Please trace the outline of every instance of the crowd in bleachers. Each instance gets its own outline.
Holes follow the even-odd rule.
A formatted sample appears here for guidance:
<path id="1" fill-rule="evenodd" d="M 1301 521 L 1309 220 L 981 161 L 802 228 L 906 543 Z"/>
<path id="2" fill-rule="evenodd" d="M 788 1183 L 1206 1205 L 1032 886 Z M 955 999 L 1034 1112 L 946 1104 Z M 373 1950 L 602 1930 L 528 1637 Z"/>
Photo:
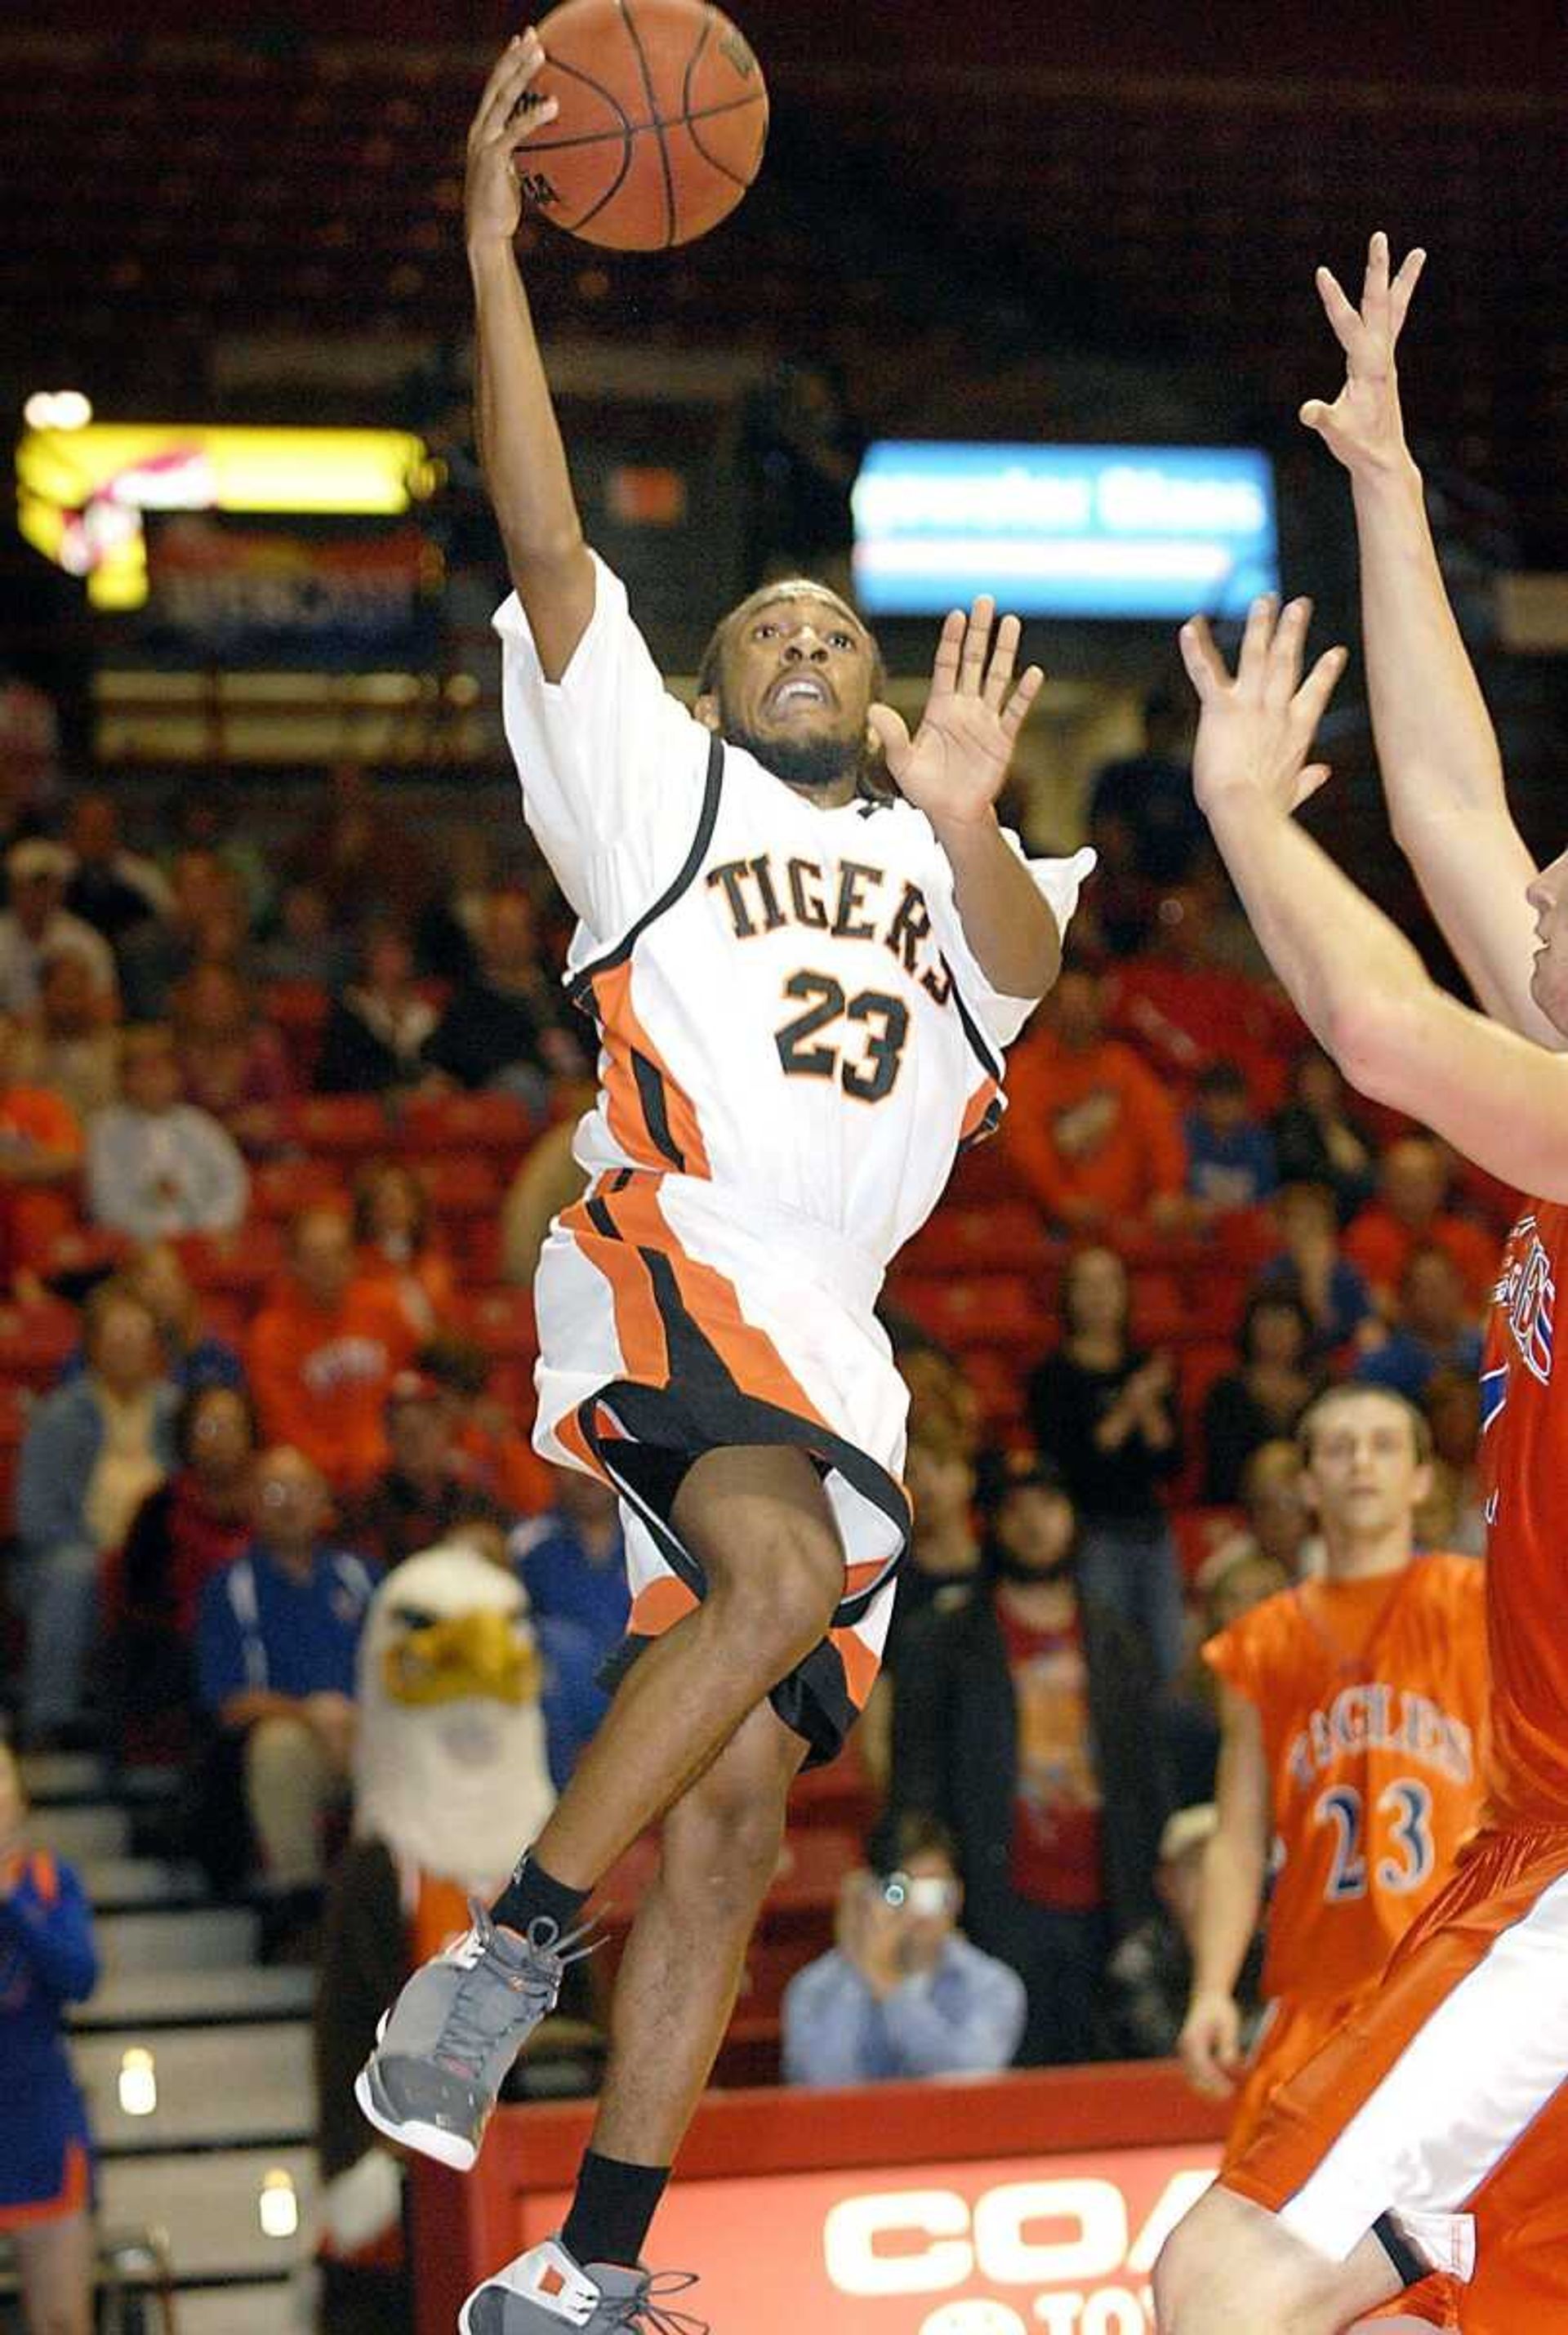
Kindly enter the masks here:
<path id="1" fill-rule="evenodd" d="M 292 846 L 261 853 L 222 799 L 130 848 L 110 795 L 80 794 L 52 825 L 19 805 L 6 848 L 0 954 L 0 1433 L 12 1531 L 5 1582 L 15 1716 L 25 1745 L 104 1741 L 121 1759 L 185 1764 L 184 1837 L 219 1889 L 263 1892 L 270 1952 L 310 1952 L 353 1777 L 355 1644 L 376 1581 L 421 1550 L 461 1539 L 515 1569 L 540 1639 L 549 1772 L 558 1787 L 603 1708 L 593 1676 L 626 1618 L 617 1517 L 601 1487 L 548 1471 L 531 1450 L 531 1260 L 550 1215 L 575 1189 L 568 1146 L 594 1045 L 557 981 L 560 908 L 537 872 L 453 877 L 361 769 L 342 768 Z M 1345 1373 L 1396 1387 L 1427 1408 L 1438 1453 L 1426 1543 L 1477 1551 L 1476 1333 L 1509 1196 L 1467 1177 L 1427 1134 L 1360 1110 L 1260 972 L 1215 871 L 1166 802 L 1162 761 L 1180 749 L 1157 732 L 1149 755 L 1105 774 L 1089 815 L 1110 865 L 1064 974 L 1012 1056 L 1002 1135 L 963 1158 L 949 1197 L 892 1270 L 883 1308 L 910 1387 L 915 1538 L 882 1685 L 848 1759 L 800 1786 L 799 1815 L 722 2069 L 774 2070 L 787 1983 L 823 1949 L 847 2064 L 892 2069 L 935 2043 L 894 2036 L 880 2008 L 897 1962 L 895 1908 L 866 1888 L 907 1842 L 926 1882 L 925 1969 L 965 1963 L 949 1933 L 1023 1981 L 1015 2037 L 1008 1988 L 944 1981 L 954 2012 L 1031 2063 L 1092 2056 L 1166 2030 L 1155 1999 L 1182 1968 L 1179 1871 L 1213 1784 L 1216 1728 L 1201 1636 L 1314 1562 L 1292 1429 L 1314 1391 Z"/>

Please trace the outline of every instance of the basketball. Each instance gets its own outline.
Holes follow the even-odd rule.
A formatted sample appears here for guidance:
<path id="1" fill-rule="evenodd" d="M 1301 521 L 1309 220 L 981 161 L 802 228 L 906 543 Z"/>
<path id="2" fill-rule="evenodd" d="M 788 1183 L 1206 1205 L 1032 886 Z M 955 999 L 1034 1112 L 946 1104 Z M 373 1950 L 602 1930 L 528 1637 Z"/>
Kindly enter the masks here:
<path id="1" fill-rule="evenodd" d="M 757 174 L 767 134 L 769 107 L 763 75 L 749 44 L 727 16 L 703 0 L 567 0 L 538 24 L 547 61 L 531 87 L 540 97 L 556 97 L 559 113 L 518 153 L 518 171 L 525 200 L 537 214 L 597 245 L 628 251 L 664 248 L 692 240 L 711 229 L 736 206 Z"/>

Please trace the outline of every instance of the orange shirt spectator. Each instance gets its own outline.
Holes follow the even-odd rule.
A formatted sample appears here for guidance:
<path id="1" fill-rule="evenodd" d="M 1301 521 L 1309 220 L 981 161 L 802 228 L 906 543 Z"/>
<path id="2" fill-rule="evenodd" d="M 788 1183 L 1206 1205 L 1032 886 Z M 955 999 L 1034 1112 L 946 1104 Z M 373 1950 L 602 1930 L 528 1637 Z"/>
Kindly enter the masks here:
<path id="1" fill-rule="evenodd" d="M 367 1164 L 357 1181 L 354 1200 L 354 1226 L 362 1276 L 380 1281 L 393 1292 L 417 1337 L 428 1338 L 455 1313 L 456 1286 L 452 1261 L 432 1233 L 429 1197 L 418 1177 L 401 1161 L 379 1160 Z"/>
<path id="2" fill-rule="evenodd" d="M 352 1231 L 345 1214 L 325 1207 L 305 1211 L 291 1230 L 291 1270 L 252 1325 L 244 1360 L 265 1437 L 303 1451 L 337 1492 L 359 1490 L 388 1463 L 383 1406 L 392 1378 L 411 1361 L 417 1342 L 392 1285 L 355 1276 Z"/>
<path id="3" fill-rule="evenodd" d="M 22 1039 L 19 1025 L 10 1017 L 0 1015 L 0 1229 L 8 1273 L 39 1270 L 53 1240 L 78 1222 L 78 1186 L 84 1148 L 82 1128 L 68 1104 L 51 1089 L 13 1081 L 12 1071 Z"/>
<path id="4" fill-rule="evenodd" d="M 1472 1220 L 1450 1214 L 1444 1208 L 1448 1179 L 1447 1160 L 1439 1145 L 1428 1138 L 1411 1136 L 1391 1146 L 1381 1165 L 1380 1197 L 1355 1216 L 1343 1239 L 1343 1254 L 1367 1281 L 1379 1307 L 1391 1319 L 1398 1312 L 1398 1293 L 1411 1255 L 1418 1247 L 1436 1246 L 1448 1255 L 1460 1274 L 1470 1307 L 1477 1313 L 1487 1301 L 1496 1277 L 1500 1252 L 1497 1237 Z"/>
<path id="5" fill-rule="evenodd" d="M 1132 1049 L 1102 1034 L 1099 983 L 1091 974 L 1073 968 L 1063 972 L 1031 1033 L 1010 1057 L 1004 1140 L 1019 1170 L 1050 1218 L 1074 1231 L 1088 1231 L 1122 1218 L 1147 1216 L 1157 1225 L 1172 1226 L 1182 1220 L 1187 1160 L 1177 1109 L 1156 1078 Z"/>

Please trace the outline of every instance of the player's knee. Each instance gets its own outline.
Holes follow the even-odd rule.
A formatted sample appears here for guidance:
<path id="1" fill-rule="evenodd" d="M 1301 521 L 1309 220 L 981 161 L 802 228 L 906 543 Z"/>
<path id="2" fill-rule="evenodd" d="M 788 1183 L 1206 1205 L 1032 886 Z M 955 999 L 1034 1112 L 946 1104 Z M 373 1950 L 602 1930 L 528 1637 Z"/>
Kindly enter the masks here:
<path id="1" fill-rule="evenodd" d="M 711 1585 L 711 1601 L 735 1633 L 734 1642 L 753 1649 L 760 1671 L 770 1686 L 808 1652 L 825 1634 L 843 1591 L 843 1557 L 837 1542 L 828 1535 L 783 1518 L 753 1545 L 743 1563 L 731 1567 Z"/>
<path id="2" fill-rule="evenodd" d="M 1230 2335 L 1242 2327 L 1258 2335 L 1324 2335 L 1336 2321 L 1323 2316 L 1322 2297 L 1303 2274 L 1304 2265 L 1260 2239 L 1254 2214 L 1217 2188 L 1208 2193 L 1168 2237 L 1155 2264 L 1152 2282 L 1159 2335 Z"/>

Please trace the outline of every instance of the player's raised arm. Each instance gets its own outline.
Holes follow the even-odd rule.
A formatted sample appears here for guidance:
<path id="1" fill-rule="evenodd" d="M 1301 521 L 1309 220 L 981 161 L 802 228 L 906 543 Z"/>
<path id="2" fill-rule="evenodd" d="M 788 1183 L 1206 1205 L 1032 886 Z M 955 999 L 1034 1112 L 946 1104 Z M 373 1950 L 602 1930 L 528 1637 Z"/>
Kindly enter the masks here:
<path id="1" fill-rule="evenodd" d="M 995 991 L 1012 998 L 1036 1000 L 1050 989 L 1060 965 L 1060 931 L 1023 862 L 1005 842 L 994 811 L 1017 737 L 1044 677 L 1034 664 L 1013 681 L 1021 628 L 1016 616 L 1004 615 L 992 640 L 995 603 L 982 596 L 967 615 L 956 609 L 944 621 L 935 657 L 930 694 L 914 740 L 895 709 L 879 703 L 869 712 L 891 774 L 905 797 L 926 814 L 953 871 L 953 897 L 968 947 Z"/>
<path id="2" fill-rule="evenodd" d="M 515 157 L 528 137 L 557 111 L 554 99 L 533 102 L 529 86 L 545 61 L 538 34 L 531 28 L 509 43 L 487 83 L 469 132 L 465 201 L 467 250 L 476 301 L 476 412 L 480 457 L 516 590 L 529 624 L 546 678 L 559 679 L 594 612 L 595 576 L 583 535 L 557 424 L 513 246 L 521 211 Z"/>
<path id="3" fill-rule="evenodd" d="M 1422 480 L 1405 440 L 1396 363 L 1396 347 L 1426 257 L 1413 249 L 1390 281 L 1389 240 L 1380 231 L 1371 237 L 1360 305 L 1353 305 L 1327 267 L 1318 270 L 1318 291 L 1346 359 L 1346 381 L 1335 401 L 1309 400 L 1300 418 L 1321 436 L 1350 476 L 1360 547 L 1365 654 L 1375 739 L 1394 832 L 1486 1010 L 1542 1043 L 1559 1049 L 1565 1042 L 1529 993 L 1534 923 L 1524 896 L 1535 868 L 1508 810 L 1496 736 L 1449 604 L 1426 513 Z"/>
<path id="4" fill-rule="evenodd" d="M 1240 2063 L 1240 2015 L 1234 1991 L 1263 1910 L 1272 1821 L 1270 1780 L 1262 1724 L 1256 1706 L 1226 1682 L 1221 1681 L 1223 1734 L 1216 1784 L 1217 1826 L 1205 1849 L 1195 1942 L 1191 1993 L 1177 2050 L 1194 2088 L 1211 2096 L 1229 2095 Z"/>
<path id="5" fill-rule="evenodd" d="M 1280 616 L 1272 597 L 1253 606 L 1235 675 L 1227 671 L 1201 617 L 1182 627 L 1181 651 L 1203 706 L 1193 765 L 1196 795 L 1265 954 L 1314 1035 L 1360 1091 L 1418 1118 L 1502 1180 L 1546 1198 L 1568 1200 L 1568 1061 L 1461 1004 L 1432 983 L 1414 948 L 1304 831 L 1292 814 L 1328 776 L 1326 765 L 1306 765 L 1313 734 L 1345 659 L 1340 649 L 1322 655 L 1303 683 L 1300 668 L 1311 604 L 1296 600 Z M 1539 1007 L 1568 1034 L 1568 855 L 1533 883 L 1530 898 L 1543 932 L 1535 978 Z"/>

